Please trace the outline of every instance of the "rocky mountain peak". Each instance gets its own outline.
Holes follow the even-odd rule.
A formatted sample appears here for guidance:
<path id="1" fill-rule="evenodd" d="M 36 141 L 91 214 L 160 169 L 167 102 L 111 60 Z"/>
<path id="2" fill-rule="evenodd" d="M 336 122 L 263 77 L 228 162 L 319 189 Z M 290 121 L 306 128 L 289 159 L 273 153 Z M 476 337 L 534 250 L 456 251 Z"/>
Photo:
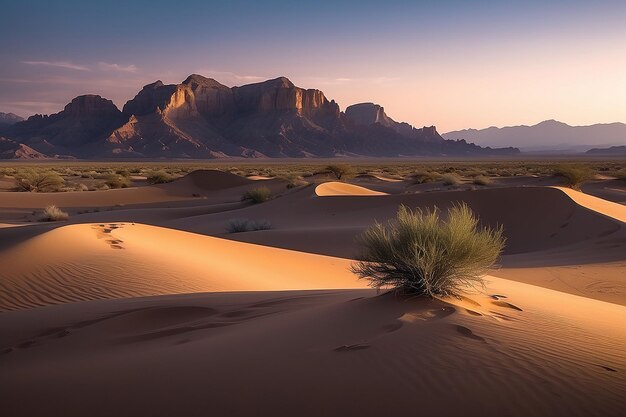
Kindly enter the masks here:
<path id="1" fill-rule="evenodd" d="M 86 116 L 116 116 L 122 113 L 120 111 L 111 100 L 105 99 L 98 95 L 83 95 L 75 98 L 67 105 L 65 107 L 63 111 L 63 115 L 78 118 Z"/>

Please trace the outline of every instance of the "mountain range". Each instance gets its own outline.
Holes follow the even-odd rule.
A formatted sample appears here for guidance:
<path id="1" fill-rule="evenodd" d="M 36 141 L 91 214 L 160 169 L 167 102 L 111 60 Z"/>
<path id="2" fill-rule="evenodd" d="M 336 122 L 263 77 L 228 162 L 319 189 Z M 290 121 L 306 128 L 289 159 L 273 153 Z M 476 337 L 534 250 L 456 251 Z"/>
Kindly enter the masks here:
<path id="1" fill-rule="evenodd" d="M 0 136 L 4 136 L 0 157 L 19 158 L 64 157 L 95 159 L 102 158 L 188 158 L 382 156 L 515 154 L 520 151 L 515 148 L 494 149 L 481 147 L 462 140 L 447 140 L 441 137 L 434 126 L 417 128 L 405 123 L 398 123 L 385 114 L 384 108 L 370 102 L 349 106 L 343 113 L 334 100 L 328 100 L 321 90 L 300 88 L 284 77 L 231 88 L 209 78 L 194 74 L 179 84 L 165 84 L 159 81 L 146 85 L 121 110 L 111 101 L 96 95 L 85 95 L 74 98 L 61 112 L 50 115 L 34 115 L 23 121 L 16 120 L 0 127 Z"/>
<path id="2" fill-rule="evenodd" d="M 626 124 L 622 123 L 598 124 L 587 126 L 573 126 L 554 120 L 547 120 L 532 126 L 491 127 L 479 130 L 475 129 L 468 129 L 450 132 L 443 134 L 444 138 L 452 140 L 464 139 L 482 146 L 513 146 L 518 147 L 523 151 L 550 151 L 583 152 L 596 147 L 606 147 L 626 144 Z"/>

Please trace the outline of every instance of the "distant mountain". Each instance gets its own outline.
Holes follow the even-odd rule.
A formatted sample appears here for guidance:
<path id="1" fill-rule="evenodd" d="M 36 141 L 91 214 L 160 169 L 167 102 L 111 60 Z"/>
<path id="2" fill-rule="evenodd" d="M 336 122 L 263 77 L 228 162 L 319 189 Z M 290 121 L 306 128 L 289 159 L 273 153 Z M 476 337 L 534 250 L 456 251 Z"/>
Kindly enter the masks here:
<path id="1" fill-rule="evenodd" d="M 449 132 L 442 135 L 447 139 L 465 139 L 482 146 L 514 146 L 526 151 L 538 151 L 559 150 L 583 152 L 595 146 L 609 146 L 626 144 L 626 123 L 597 124 L 586 126 L 572 126 L 553 120 L 547 120 L 533 126 L 518 126 L 498 128 L 492 127 L 480 130 L 471 129 Z"/>
<path id="2" fill-rule="evenodd" d="M 622 145 L 620 146 L 614 146 L 606 148 L 593 148 L 589 150 L 585 153 L 595 155 L 626 155 L 626 145 Z"/>
<path id="3" fill-rule="evenodd" d="M 328 157 L 344 155 L 388 156 L 423 155 L 467 155 L 512 154 L 520 151 L 512 148 L 498 149 L 483 148 L 463 141 L 444 140 L 437 132 L 434 126 L 417 129 L 405 123 L 397 123 L 387 116 L 381 107 L 371 103 L 350 106 L 344 114 L 334 100 L 328 100 L 321 90 L 300 88 L 284 77 L 253 84 L 230 88 L 214 80 L 193 74 L 179 84 L 167 85 L 159 81 L 147 85 L 120 110 L 110 101 L 95 95 L 78 96 L 60 112 L 49 116 L 35 115 L 8 128 L 4 135 L 45 155 L 69 156 L 82 158 L 141 157 L 158 158 L 277 157 Z M 373 111 L 379 116 L 367 115 Z"/>
<path id="4" fill-rule="evenodd" d="M 0 112 L 0 133 L 4 132 L 4 131 L 12 125 L 16 123 L 24 120 L 23 118 L 12 113 L 6 113 Z"/>

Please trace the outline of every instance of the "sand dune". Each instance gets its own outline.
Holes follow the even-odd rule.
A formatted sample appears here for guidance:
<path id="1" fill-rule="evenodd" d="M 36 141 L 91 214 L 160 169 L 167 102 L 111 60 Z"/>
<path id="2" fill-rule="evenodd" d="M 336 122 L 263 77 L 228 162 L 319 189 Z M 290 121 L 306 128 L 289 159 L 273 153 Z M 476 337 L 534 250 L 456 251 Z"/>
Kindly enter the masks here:
<path id="1" fill-rule="evenodd" d="M 127 223 L 111 224 L 107 223 L 64 226 L 29 239 L 0 253 L 0 311 L 84 300 L 207 291 L 272 290 L 338 288 L 360 288 L 365 286 L 348 271 L 349 261 L 310 254 L 298 253 L 139 224 Z"/>
<path id="2" fill-rule="evenodd" d="M 414 415 L 417 408 L 425 415 L 588 416 L 618 416 L 623 410 L 626 385 L 626 333 L 618 318 L 626 314 L 624 307 L 491 277 L 486 293 L 450 303 L 423 299 L 398 299 L 390 295 L 376 296 L 372 290 L 199 294 L 80 303 L 0 314 L 3 371 L 0 375 L 4 411 L 10 415 L 110 416 L 122 410 L 128 415 L 294 415 L 312 416 L 327 415 L 397 416 Z M 293 263 L 294 274 L 306 273 L 306 268 Z M 233 401 L 232 392 L 247 401 Z M 107 393 L 107 401 L 101 401 L 103 391 Z"/>
<path id="3" fill-rule="evenodd" d="M 316 186 L 315 191 L 316 195 L 321 196 L 363 196 L 386 195 L 386 193 L 376 191 L 368 189 L 367 188 L 351 184 L 339 182 L 326 182 Z"/>
<path id="4" fill-rule="evenodd" d="M 626 206 L 613 202 L 609 201 L 574 190 L 570 188 L 562 187 L 553 187 L 560 190 L 569 196 L 574 201 L 578 204 L 604 215 L 611 217 L 622 222 L 626 223 Z"/>

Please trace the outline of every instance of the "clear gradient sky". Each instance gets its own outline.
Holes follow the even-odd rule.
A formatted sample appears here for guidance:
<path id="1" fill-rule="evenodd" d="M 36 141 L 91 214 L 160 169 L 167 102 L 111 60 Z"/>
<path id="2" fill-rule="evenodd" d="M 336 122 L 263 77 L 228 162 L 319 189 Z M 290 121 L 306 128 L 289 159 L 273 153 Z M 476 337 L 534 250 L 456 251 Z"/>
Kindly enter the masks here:
<path id="1" fill-rule="evenodd" d="M 178 83 L 191 73 L 203 74 L 230 86 L 239 85 L 284 75 L 303 88 L 318 88 L 344 108 L 350 104 L 371 100 L 384 106 L 389 116 L 418 126 L 435 124 L 441 133 L 462 128 L 530 124 L 553 118 L 574 125 L 619 121 L 626 122 L 626 1 L 461 1 L 457 0 L 407 1 L 184 1 L 0 0 L 0 111 L 24 115 L 58 112 L 75 96 L 88 93 L 99 94 L 114 101 L 120 108 L 144 85 L 159 79 L 167 83 Z"/>

